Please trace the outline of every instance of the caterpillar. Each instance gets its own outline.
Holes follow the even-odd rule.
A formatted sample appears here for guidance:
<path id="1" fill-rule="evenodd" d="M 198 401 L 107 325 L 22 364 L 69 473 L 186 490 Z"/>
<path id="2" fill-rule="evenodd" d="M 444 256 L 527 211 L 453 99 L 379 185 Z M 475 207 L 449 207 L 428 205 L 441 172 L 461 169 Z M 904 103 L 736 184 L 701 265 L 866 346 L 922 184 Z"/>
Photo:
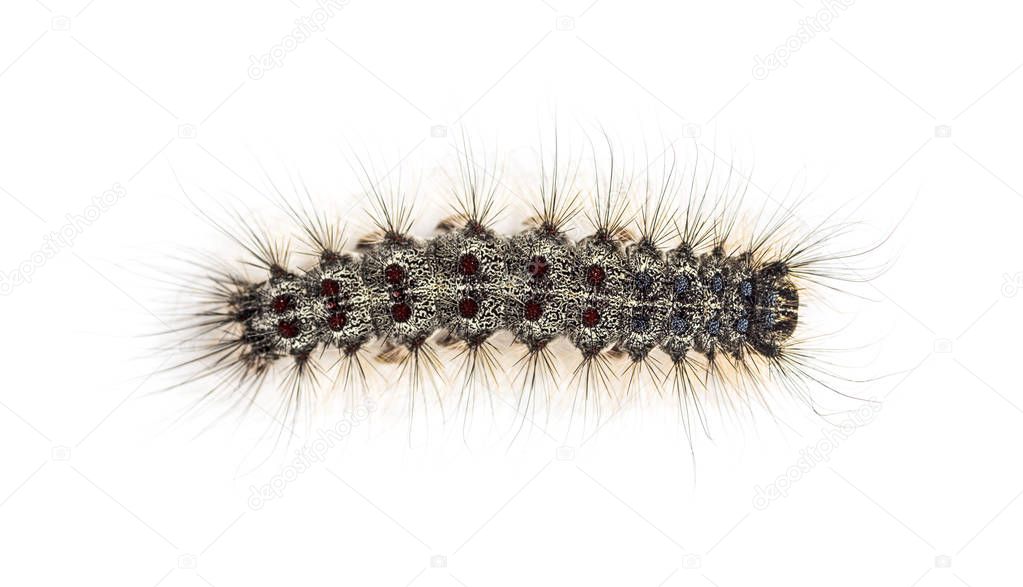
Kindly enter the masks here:
<path id="1" fill-rule="evenodd" d="M 207 253 L 191 261 L 198 270 L 186 279 L 191 309 L 173 335 L 191 341 L 197 351 L 169 369 L 198 368 L 184 382 L 203 382 L 208 389 L 199 403 L 226 394 L 232 406 L 251 405 L 264 388 L 274 386 L 281 395 L 277 420 L 295 419 L 305 398 L 317 395 L 352 395 L 375 374 L 382 376 L 380 396 L 390 393 L 399 381 L 407 386 L 410 411 L 418 401 L 442 405 L 453 395 L 468 415 L 481 395 L 514 393 L 513 406 L 525 421 L 533 416 L 540 397 L 550 406 L 564 399 L 573 405 L 621 404 L 644 380 L 659 393 L 673 397 L 687 434 L 697 425 L 706 430 L 706 399 L 731 406 L 770 401 L 769 383 L 813 405 L 814 386 L 838 391 L 826 362 L 818 360 L 811 337 L 799 337 L 808 290 L 841 291 L 839 284 L 867 280 L 853 262 L 880 246 L 832 251 L 831 244 L 852 232 L 854 223 L 827 220 L 808 229 L 796 218 L 803 199 L 761 208 L 750 228 L 740 235 L 748 182 L 730 167 L 721 189 L 682 170 L 675 152 L 665 156 L 655 179 L 627 175 L 612 155 L 603 174 L 595 163 L 592 184 L 582 187 L 581 164 L 542 163 L 530 214 L 519 231 L 503 234 L 495 224 L 506 208 L 499 203 L 497 174 L 465 149 L 457 160 L 457 178 L 449 181 L 449 210 L 429 237 L 415 235 L 415 202 L 399 189 L 383 189 L 360 161 L 371 230 L 348 247 L 346 226 L 320 209 L 305 189 L 305 197 L 288 196 L 271 181 L 277 204 L 297 226 L 299 246 L 294 248 L 245 214 L 229 211 L 227 223 L 192 201 L 205 218 L 244 250 L 248 259 L 237 265 Z M 310 259 L 305 264 L 291 264 L 293 248 Z M 284 379 L 268 384 L 269 374 L 280 371 Z"/>

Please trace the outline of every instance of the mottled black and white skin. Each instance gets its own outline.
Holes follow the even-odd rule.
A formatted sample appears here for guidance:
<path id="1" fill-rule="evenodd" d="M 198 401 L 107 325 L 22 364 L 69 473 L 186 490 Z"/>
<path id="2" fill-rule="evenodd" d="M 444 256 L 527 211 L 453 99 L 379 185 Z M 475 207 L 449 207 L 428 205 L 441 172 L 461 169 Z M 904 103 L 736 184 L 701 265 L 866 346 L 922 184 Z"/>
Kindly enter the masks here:
<path id="1" fill-rule="evenodd" d="M 387 235 L 358 255 L 342 254 L 303 273 L 281 272 L 253 285 L 233 302 L 244 340 L 252 341 L 251 352 L 270 358 L 307 355 L 324 346 L 351 351 L 375 338 L 415 350 L 441 331 L 469 345 L 481 345 L 498 331 L 507 330 L 529 350 L 543 348 L 557 338 L 568 337 L 585 357 L 616 348 L 638 362 L 657 347 L 678 361 L 690 353 L 739 357 L 748 351 L 767 356 L 775 355 L 795 329 L 800 298 L 782 263 L 755 264 L 748 254 L 727 257 L 720 247 L 696 257 L 681 247 L 665 253 L 642 241 L 625 246 L 608 236 L 593 235 L 574 243 L 552 227 L 531 228 L 506 238 L 471 223 L 461 227 L 423 242 L 402 235 Z"/>

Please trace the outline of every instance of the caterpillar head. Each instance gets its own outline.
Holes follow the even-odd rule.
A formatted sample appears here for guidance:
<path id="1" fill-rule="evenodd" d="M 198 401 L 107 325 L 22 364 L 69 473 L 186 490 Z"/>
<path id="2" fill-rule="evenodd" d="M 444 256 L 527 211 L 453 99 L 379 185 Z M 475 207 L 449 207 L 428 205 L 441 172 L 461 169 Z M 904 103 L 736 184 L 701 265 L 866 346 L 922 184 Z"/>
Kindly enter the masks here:
<path id="1" fill-rule="evenodd" d="M 754 320 L 750 328 L 750 342 L 759 353 L 768 357 L 775 357 L 780 353 L 784 344 L 793 334 L 798 322 L 799 298 L 798 287 L 786 276 L 787 272 L 782 264 L 770 264 L 761 271 L 757 281 L 759 286 L 755 294 Z"/>

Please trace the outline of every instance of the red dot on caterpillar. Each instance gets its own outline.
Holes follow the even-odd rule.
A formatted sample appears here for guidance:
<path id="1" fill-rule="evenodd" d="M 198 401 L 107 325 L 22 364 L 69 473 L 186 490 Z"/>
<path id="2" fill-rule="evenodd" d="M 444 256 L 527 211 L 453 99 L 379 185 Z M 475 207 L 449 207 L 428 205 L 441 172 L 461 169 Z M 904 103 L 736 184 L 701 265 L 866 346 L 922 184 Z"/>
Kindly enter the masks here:
<path id="1" fill-rule="evenodd" d="M 474 299 L 466 297 L 460 300 L 458 304 L 458 311 L 460 316 L 464 318 L 472 318 L 476 316 L 478 311 L 478 303 Z"/>
<path id="2" fill-rule="evenodd" d="M 405 278 L 405 269 L 397 264 L 391 264 L 384 268 L 384 276 L 386 281 L 391 284 L 398 284 Z"/>
<path id="3" fill-rule="evenodd" d="M 295 338 L 299 333 L 299 326 L 297 322 L 292 320 L 282 320 L 277 323 L 277 332 L 280 337 L 287 339 Z"/>
<path id="4" fill-rule="evenodd" d="M 286 312 L 293 307 L 293 297 L 287 294 L 282 294 L 275 297 L 272 301 L 271 305 L 274 312 L 278 314 L 281 314 Z"/>
<path id="5" fill-rule="evenodd" d="M 533 257 L 527 265 L 526 267 L 527 273 L 535 279 L 539 279 L 545 276 L 548 270 L 548 266 L 546 258 L 541 255 Z"/>
<path id="6" fill-rule="evenodd" d="M 347 323 L 347 317 L 345 313 L 341 312 L 331 314 L 328 318 L 328 324 L 331 330 L 336 331 L 342 330 Z"/>
<path id="7" fill-rule="evenodd" d="M 600 320 L 600 316 L 598 310 L 592 307 L 589 307 L 582 312 L 582 321 L 584 325 L 589 328 L 592 328 L 598 325 Z"/>
<path id="8" fill-rule="evenodd" d="M 340 291 L 340 285 L 335 279 L 323 279 L 321 282 L 320 295 L 324 297 L 330 297 L 339 295 Z"/>
<path id="9" fill-rule="evenodd" d="M 533 322 L 539 320 L 542 315 L 543 311 L 542 305 L 537 300 L 531 300 L 526 302 L 523 309 L 523 317 L 527 320 Z"/>
<path id="10" fill-rule="evenodd" d="M 412 311 L 410 306 L 406 303 L 402 302 L 403 303 L 398 303 L 391 306 L 391 316 L 394 322 L 401 323 L 406 323 L 411 317 Z"/>
<path id="11" fill-rule="evenodd" d="M 600 285 L 604 282 L 606 275 L 604 268 L 598 265 L 590 265 L 586 271 L 586 280 L 590 285 L 595 287 Z"/>
<path id="12" fill-rule="evenodd" d="M 479 266 L 479 261 L 476 256 L 470 253 L 465 253 L 459 258 L 458 265 L 459 271 L 462 275 L 469 276 L 473 276 L 478 272 Z"/>

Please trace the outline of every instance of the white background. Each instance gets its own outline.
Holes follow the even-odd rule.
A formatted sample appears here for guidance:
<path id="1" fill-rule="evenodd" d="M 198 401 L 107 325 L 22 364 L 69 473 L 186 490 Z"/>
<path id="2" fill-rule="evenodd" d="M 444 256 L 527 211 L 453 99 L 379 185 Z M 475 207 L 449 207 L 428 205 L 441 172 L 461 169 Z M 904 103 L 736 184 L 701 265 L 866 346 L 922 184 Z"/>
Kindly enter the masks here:
<path id="1" fill-rule="evenodd" d="M 823 8 L 810 0 L 775 0 L 740 3 L 564 0 L 389 2 L 352 1 L 256 80 L 249 59 L 272 51 L 317 5 L 310 0 L 135 2 L 124 0 L 5 0 L 0 11 L 0 268 L 9 276 L 30 261 L 32 279 L 2 297 L 4 382 L 0 391 L 0 583 L 7 585 L 447 585 L 596 584 L 733 586 L 770 583 L 797 585 L 994 586 L 1021 582 L 1023 396 L 1018 371 L 1023 304 L 1021 121 L 1023 81 L 1019 20 L 1002 2 L 859 2 L 833 10 L 828 30 L 794 41 L 783 66 L 754 77 L 756 58 L 770 56 Z M 258 418 L 172 421 L 202 390 L 200 385 L 161 395 L 149 373 L 172 359 L 143 339 L 161 308 L 140 266 L 161 265 L 174 246 L 224 246 L 186 206 L 171 169 L 202 199 L 201 188 L 260 209 L 266 177 L 308 176 L 354 222 L 362 215 L 355 184 L 337 178 L 347 148 L 418 174 L 447 157 L 459 128 L 487 140 L 494 153 L 533 148 L 554 122 L 593 136 L 603 126 L 634 154 L 675 144 L 752 169 L 753 197 L 785 193 L 792 182 L 831 208 L 856 200 L 872 237 L 901 223 L 884 255 L 895 262 L 848 311 L 835 346 L 871 345 L 858 393 L 884 400 L 874 417 L 845 437 L 796 401 L 718 423 L 713 442 L 697 436 L 694 461 L 669 403 L 632 406 L 594 435 L 547 436 L 537 432 L 464 440 L 456 419 L 409 444 L 400 386 L 377 390 L 392 399 L 309 469 L 293 476 L 296 441 L 275 450 L 253 440 L 264 429 Z M 44 264 L 31 264 L 45 237 L 118 183 L 127 193 Z M 252 508 L 252 490 L 286 478 L 279 497 Z M 756 507 L 756 492 L 786 477 L 785 496 Z M 799 470 L 806 448 L 824 441 L 829 459 Z M 421 191 L 416 201 L 428 211 L 438 200 Z M 210 248 L 232 260 L 237 251 Z"/>

